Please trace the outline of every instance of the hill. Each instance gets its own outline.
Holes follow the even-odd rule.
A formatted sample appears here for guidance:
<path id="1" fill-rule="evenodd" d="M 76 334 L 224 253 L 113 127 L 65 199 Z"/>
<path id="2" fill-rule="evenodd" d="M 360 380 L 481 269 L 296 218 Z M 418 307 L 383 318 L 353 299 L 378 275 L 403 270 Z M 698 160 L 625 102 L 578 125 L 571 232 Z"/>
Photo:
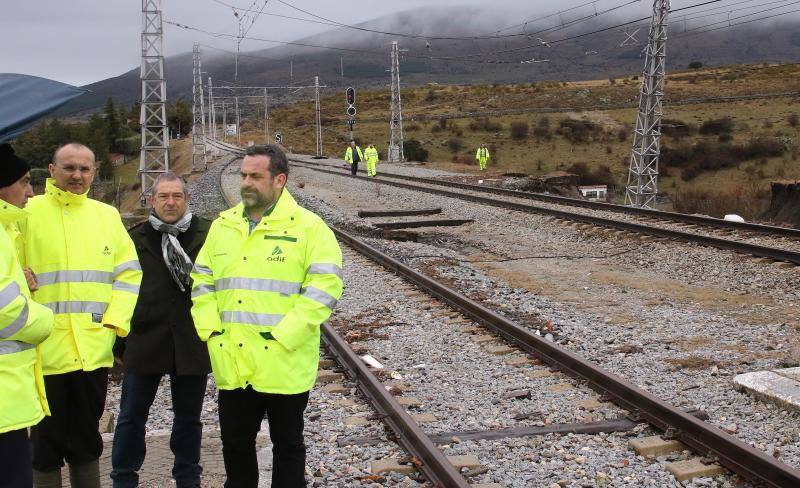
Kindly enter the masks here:
<path id="1" fill-rule="evenodd" d="M 641 52 L 647 37 L 647 21 L 633 25 L 629 32 L 640 26 L 636 45 L 621 45 L 627 36 L 618 28 L 557 44 L 549 48 L 541 44 L 537 39 L 552 41 L 608 28 L 625 19 L 600 17 L 565 28 L 528 36 L 468 42 L 454 41 L 431 41 L 429 50 L 424 36 L 460 36 L 489 31 L 507 20 L 491 10 L 427 7 L 382 17 L 360 25 L 372 28 L 417 33 L 423 39 L 409 39 L 371 33 L 356 33 L 349 29 L 337 29 L 296 41 L 302 44 L 339 47 L 353 50 L 348 52 L 297 46 L 282 46 L 241 54 L 239 68 L 239 82 L 248 85 L 282 85 L 319 76 L 330 92 L 338 91 L 344 84 L 362 88 L 385 86 L 388 82 L 389 43 L 395 39 L 407 51 L 401 61 L 401 73 L 404 86 L 418 86 L 428 83 L 451 84 L 518 83 L 551 80 L 567 81 L 605 79 L 641 72 L 643 62 Z M 800 22 L 788 20 L 772 24 L 749 24 L 699 35 L 690 35 L 695 27 L 678 22 L 670 26 L 670 39 L 667 50 L 668 70 L 684 69 L 693 60 L 707 65 L 796 60 L 800 54 Z M 139 98 L 139 67 L 126 73 L 88 85 L 89 93 L 75 100 L 58 113 L 63 115 L 99 109 L 110 96 L 120 103 L 131 104 Z M 191 53 L 166 58 L 168 99 L 191 99 Z M 206 48 L 203 53 L 203 67 L 214 80 L 231 80 L 234 69 L 233 54 Z M 276 103 L 286 102 L 287 96 L 275 92 Z M 536 33 L 553 27 L 545 25 L 536 32 L 532 24 L 526 28 Z M 293 61 L 293 79 L 289 74 L 289 59 Z M 548 61 L 539 63 L 522 63 L 532 59 Z M 340 56 L 344 66 L 344 78 L 340 73 Z"/>

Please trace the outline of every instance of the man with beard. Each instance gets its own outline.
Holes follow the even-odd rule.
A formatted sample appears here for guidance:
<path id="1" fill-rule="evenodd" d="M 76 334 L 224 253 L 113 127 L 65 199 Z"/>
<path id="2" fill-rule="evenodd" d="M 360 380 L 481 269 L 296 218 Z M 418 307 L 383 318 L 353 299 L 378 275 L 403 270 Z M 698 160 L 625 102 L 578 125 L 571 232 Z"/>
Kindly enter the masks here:
<path id="1" fill-rule="evenodd" d="M 316 378 L 319 356 L 320 326 L 330 315 L 342 293 L 341 252 L 334 235 L 320 217 L 299 206 L 285 187 L 289 170 L 285 154 L 276 146 L 249 146 L 241 166 L 241 204 L 221 213 L 213 223 L 193 269 L 192 314 L 198 334 L 207 343 L 215 381 L 219 390 L 219 415 L 227 487 L 246 488 L 258 486 L 259 476 L 255 445 L 256 436 L 266 414 L 273 448 L 272 487 L 291 488 L 305 486 L 305 447 L 303 439 L 303 413 Z"/>
<path id="2" fill-rule="evenodd" d="M 169 374 L 174 417 L 169 445 L 174 455 L 173 474 L 177 488 L 199 487 L 201 474 L 200 457 L 202 430 L 200 416 L 210 366 L 207 349 L 198 337 L 191 317 L 191 268 L 210 227 L 210 222 L 193 215 L 188 209 L 189 195 L 182 179 L 169 171 L 156 179 L 149 202 L 152 209 L 148 220 L 132 229 L 130 235 L 136 247 L 143 273 L 140 295 L 133 314 L 130 335 L 115 346 L 115 357 L 122 357 L 124 375 L 119 417 L 114 434 L 111 476 L 114 488 L 135 488 L 138 484 L 138 472 L 145 460 L 145 425 L 162 377 Z"/>

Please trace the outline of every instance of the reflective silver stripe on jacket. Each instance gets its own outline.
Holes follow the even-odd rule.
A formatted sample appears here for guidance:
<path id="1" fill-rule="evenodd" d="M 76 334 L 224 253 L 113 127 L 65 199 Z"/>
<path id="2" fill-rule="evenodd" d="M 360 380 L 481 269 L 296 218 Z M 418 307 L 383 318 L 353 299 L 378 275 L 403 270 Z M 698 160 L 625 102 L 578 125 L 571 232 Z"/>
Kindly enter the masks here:
<path id="1" fill-rule="evenodd" d="M 28 350 L 35 348 L 35 346 L 31 344 L 15 341 L 0 341 L 0 355 L 12 354 Z"/>
<path id="2" fill-rule="evenodd" d="M 126 291 L 127 292 L 138 295 L 140 290 L 139 285 L 132 284 L 120 281 L 114 281 L 112 286 L 112 290 Z"/>
<path id="3" fill-rule="evenodd" d="M 111 272 L 92 270 L 59 270 L 37 274 L 37 281 L 39 286 L 46 286 L 61 283 L 98 283 L 109 284 L 112 282 L 113 276 Z"/>
<path id="4" fill-rule="evenodd" d="M 207 275 L 212 275 L 212 271 L 209 267 L 197 264 L 194 265 L 193 271 L 198 274 Z"/>
<path id="5" fill-rule="evenodd" d="M 191 296 L 193 299 L 208 293 L 213 293 L 217 290 L 213 284 L 200 284 L 192 291 Z"/>
<path id="6" fill-rule="evenodd" d="M 335 275 L 341 279 L 342 277 L 342 270 L 339 266 L 335 264 L 323 263 L 317 263 L 310 265 L 307 271 L 307 274 L 331 274 Z"/>
<path id="7" fill-rule="evenodd" d="M 331 295 L 324 291 L 314 287 L 311 286 L 303 288 L 301 295 L 302 296 L 317 302 L 333 310 L 337 303 L 337 299 Z"/>
<path id="8" fill-rule="evenodd" d="M 6 339 L 12 336 L 18 332 L 24 327 L 28 320 L 29 312 L 29 305 L 27 299 L 25 299 L 25 303 L 23 308 L 15 319 L 7 326 L 1 329 L 0 330 L 0 339 Z"/>
<path id="9" fill-rule="evenodd" d="M 125 271 L 142 271 L 141 265 L 138 260 L 130 260 L 132 261 L 125 262 L 118 265 L 114 268 L 113 275 L 114 277 L 118 276 Z"/>
<path id="10" fill-rule="evenodd" d="M 221 322 L 237 323 L 250 325 L 267 326 L 273 326 L 278 324 L 283 319 L 284 315 L 276 314 L 269 314 L 238 311 L 221 311 L 220 316 Z"/>
<path id="11" fill-rule="evenodd" d="M 0 309 L 4 308 L 14 301 L 21 293 L 20 287 L 17 282 L 13 281 L 0 291 Z"/>
<path id="12" fill-rule="evenodd" d="M 299 293 L 302 285 L 301 283 L 278 280 L 255 278 L 224 278 L 215 281 L 215 285 L 218 291 L 231 290 L 235 289 L 246 290 L 272 292 L 276 292 L 285 295 L 291 295 Z"/>
<path id="13" fill-rule="evenodd" d="M 93 313 L 104 314 L 108 304 L 104 302 L 84 301 L 62 301 L 58 302 L 44 303 L 43 305 L 49 308 L 56 314 L 79 313 Z"/>

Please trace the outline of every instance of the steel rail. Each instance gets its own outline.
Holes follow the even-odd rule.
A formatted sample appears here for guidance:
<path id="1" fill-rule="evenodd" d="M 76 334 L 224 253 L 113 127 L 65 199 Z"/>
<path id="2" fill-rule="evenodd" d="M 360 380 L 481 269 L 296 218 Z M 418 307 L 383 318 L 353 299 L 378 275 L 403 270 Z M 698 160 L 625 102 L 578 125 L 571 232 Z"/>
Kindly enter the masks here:
<path id="1" fill-rule="evenodd" d="M 800 486 L 800 472 L 761 451 L 754 448 L 714 426 L 678 409 L 648 392 L 586 360 L 569 350 L 534 334 L 529 330 L 486 308 L 480 304 L 374 248 L 347 232 L 333 227 L 334 232 L 339 240 L 453 307 L 472 319 L 489 327 L 522 349 L 535 355 L 555 368 L 573 376 L 587 381 L 594 389 L 604 392 L 616 403 L 639 416 L 660 430 L 672 432 L 685 443 L 700 453 L 710 453 L 719 458 L 720 463 L 737 473 L 747 478 L 761 481 L 775 487 Z"/>
<path id="2" fill-rule="evenodd" d="M 446 190 L 423 187 L 403 182 L 372 178 L 361 176 L 354 176 L 359 179 L 416 191 L 420 191 L 502 208 L 524 212 L 548 215 L 567 220 L 581 222 L 655 237 L 672 239 L 771 259 L 778 261 L 785 261 L 800 265 L 800 252 L 770 247 L 669 229 L 587 215 L 561 210 L 499 200 L 487 197 L 459 193 Z M 346 173 L 322 168 L 311 163 L 301 162 L 305 167 L 316 171 L 344 177 L 353 177 Z"/>
<path id="3" fill-rule="evenodd" d="M 410 416 L 385 387 L 371 372 L 344 340 L 328 323 L 322 325 L 323 339 L 331 352 L 347 370 L 350 376 L 369 399 L 373 406 L 396 435 L 399 443 L 422 463 L 414 463 L 425 475 L 427 479 L 438 486 L 458 488 L 466 488 L 470 486 L 466 480 L 438 449 L 431 439 Z"/>
<path id="4" fill-rule="evenodd" d="M 434 486 L 448 488 L 467 488 L 471 485 L 448 460 L 429 437 L 389 392 L 333 327 L 326 323 L 321 326 L 322 338 L 331 353 L 347 372 L 349 377 L 356 383 L 383 420 L 395 434 L 400 445 L 417 460 L 414 464 Z M 219 187 L 223 198 L 228 205 L 233 205 L 222 187 L 223 169 L 220 173 Z M 225 164 L 231 165 L 236 159 Z"/>
<path id="5" fill-rule="evenodd" d="M 594 210 L 598 210 L 657 218 L 683 223 L 700 225 L 729 230 L 740 230 L 760 233 L 761 234 L 800 238 L 800 229 L 753 223 L 729 221 L 712 217 L 653 209 L 639 208 L 604 202 L 595 202 L 568 197 L 486 186 L 482 186 L 445 180 L 381 172 L 381 178 L 392 178 L 418 182 L 428 184 L 463 189 L 478 192 L 499 194 L 517 198 L 541 201 L 563 205 L 583 207 Z M 310 165 L 315 164 L 293 158 L 292 161 Z M 335 166 L 321 164 L 318 166 Z"/>

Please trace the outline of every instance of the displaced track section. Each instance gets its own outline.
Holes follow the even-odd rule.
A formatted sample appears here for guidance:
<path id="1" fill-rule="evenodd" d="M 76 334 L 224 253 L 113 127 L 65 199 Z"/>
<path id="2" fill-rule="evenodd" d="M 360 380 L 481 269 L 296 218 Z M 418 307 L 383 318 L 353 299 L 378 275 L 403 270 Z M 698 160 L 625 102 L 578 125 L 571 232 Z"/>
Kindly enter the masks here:
<path id="1" fill-rule="evenodd" d="M 786 249 L 761 245 L 667 228 L 601 217 L 570 211 L 489 197 L 471 193 L 457 192 L 434 187 L 441 186 L 442 182 L 432 183 L 427 182 L 418 184 L 381 178 L 370 178 L 356 175 L 355 178 L 411 190 L 424 192 L 501 208 L 528 213 L 542 214 L 569 221 L 578 222 L 658 238 L 669 239 L 732 251 L 778 261 L 782 261 L 800 265 L 800 252 Z M 354 178 L 347 173 L 313 164 L 294 160 L 294 164 L 316 171 L 338 176 Z M 513 198 L 525 198 L 514 194 Z M 403 179 L 413 179 L 403 175 Z"/>

